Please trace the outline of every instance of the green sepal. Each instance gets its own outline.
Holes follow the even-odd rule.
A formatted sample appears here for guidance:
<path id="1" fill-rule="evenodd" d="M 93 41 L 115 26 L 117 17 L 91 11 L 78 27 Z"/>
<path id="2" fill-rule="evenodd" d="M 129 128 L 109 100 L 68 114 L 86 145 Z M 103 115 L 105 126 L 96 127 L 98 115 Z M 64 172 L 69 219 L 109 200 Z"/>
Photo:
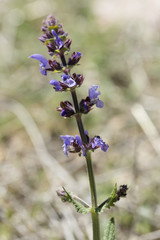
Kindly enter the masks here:
<path id="1" fill-rule="evenodd" d="M 109 221 L 104 232 L 104 236 L 103 240 L 115 240 L 115 222 L 113 216 Z"/>
<path id="2" fill-rule="evenodd" d="M 67 37 L 64 35 L 62 35 L 58 37 L 63 41 L 66 41 Z"/>
<path id="3" fill-rule="evenodd" d="M 56 40 L 53 38 L 49 38 L 51 39 L 47 39 L 44 43 L 44 45 L 48 45 L 46 44 L 51 43 Z"/>
<path id="4" fill-rule="evenodd" d="M 91 207 L 88 207 L 88 208 L 83 205 L 79 202 L 72 198 L 72 195 L 71 197 L 70 193 L 67 192 L 65 188 L 63 188 L 67 195 L 68 200 L 69 198 L 69 202 L 71 202 L 75 207 L 77 211 L 78 212 L 82 214 L 86 214 L 90 212 L 91 211 Z"/>
<path id="5" fill-rule="evenodd" d="M 59 29 L 58 25 L 53 25 L 55 26 L 51 25 L 53 26 L 48 26 L 48 29 L 49 31 L 54 30 L 58 30 Z"/>
<path id="6" fill-rule="evenodd" d="M 102 213 L 103 212 L 105 208 L 109 208 L 116 205 L 113 204 L 116 202 L 117 202 L 117 194 L 116 196 L 117 192 L 117 185 L 116 183 L 112 192 L 109 197 L 110 198 L 106 198 L 108 199 L 106 200 L 96 208 L 96 210 L 98 213 Z"/>

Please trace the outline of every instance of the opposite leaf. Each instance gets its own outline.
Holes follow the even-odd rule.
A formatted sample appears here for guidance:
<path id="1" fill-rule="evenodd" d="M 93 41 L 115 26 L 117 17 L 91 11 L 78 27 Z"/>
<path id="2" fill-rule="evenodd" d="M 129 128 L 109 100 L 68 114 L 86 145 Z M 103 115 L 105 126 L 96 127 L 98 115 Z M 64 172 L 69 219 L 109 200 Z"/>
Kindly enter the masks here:
<path id="1" fill-rule="evenodd" d="M 117 190 L 117 184 L 115 184 L 115 186 L 110 196 L 96 208 L 96 210 L 98 213 L 102 213 L 105 208 L 111 208 L 109 207 L 114 206 L 114 203 L 120 200 L 120 198 L 126 197 L 128 188 L 127 185 L 123 184 L 125 185 L 120 185 L 120 186 Z"/>
<path id="2" fill-rule="evenodd" d="M 71 201 L 75 207 L 77 211 L 78 212 L 82 214 L 86 214 L 90 212 L 91 211 L 91 207 L 86 207 L 82 204 L 74 199 L 73 198 L 64 188 L 64 190 L 66 193 L 70 203 Z"/>
<path id="3" fill-rule="evenodd" d="M 107 240 L 115 240 L 115 225 L 114 218 L 111 218 L 108 223 L 106 228 L 104 232 L 104 238 L 102 239 Z"/>
<path id="4" fill-rule="evenodd" d="M 105 208 L 111 208 L 109 207 L 114 206 L 114 202 L 118 201 L 117 200 L 117 195 L 116 197 L 117 191 L 117 184 L 115 184 L 114 188 L 109 198 L 106 199 L 108 200 L 106 200 L 101 204 L 97 207 L 96 211 L 99 213 L 102 213 L 103 212 Z"/>

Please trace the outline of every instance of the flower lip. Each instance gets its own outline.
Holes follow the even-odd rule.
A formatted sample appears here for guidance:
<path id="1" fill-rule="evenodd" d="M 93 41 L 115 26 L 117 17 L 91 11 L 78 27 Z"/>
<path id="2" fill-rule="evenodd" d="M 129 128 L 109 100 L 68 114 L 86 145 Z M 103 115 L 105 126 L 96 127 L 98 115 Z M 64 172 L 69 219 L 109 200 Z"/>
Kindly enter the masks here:
<path id="1" fill-rule="evenodd" d="M 80 135 L 76 135 L 75 139 L 76 139 L 80 146 L 82 146 L 82 141 L 80 137 L 78 136 Z"/>
<path id="2" fill-rule="evenodd" d="M 89 89 L 89 97 L 91 101 L 92 104 L 97 104 L 95 105 L 99 108 L 102 108 L 104 104 L 103 105 L 103 101 L 99 100 L 98 96 L 102 93 L 99 91 L 96 92 L 96 90 L 100 87 L 96 85 L 92 85 Z"/>
<path id="3" fill-rule="evenodd" d="M 89 95 L 90 99 L 95 99 L 100 95 L 100 91 L 96 91 L 98 92 L 95 91 L 99 88 L 98 87 L 97 85 L 92 85 L 89 89 Z"/>
<path id="4" fill-rule="evenodd" d="M 93 143 L 91 144 L 93 149 L 95 149 L 99 147 L 100 147 L 102 151 L 107 152 L 107 151 L 109 147 L 109 145 L 104 142 L 99 136 L 97 136 L 93 138 L 91 142 Z"/>
<path id="5" fill-rule="evenodd" d="M 37 60 L 41 62 L 45 68 L 50 68 L 50 66 L 47 59 L 42 55 L 40 54 L 34 54 L 28 57 L 31 58 L 32 58 Z"/>
<path id="6" fill-rule="evenodd" d="M 68 135 L 62 135 L 60 136 L 64 143 L 63 146 L 63 150 L 66 156 L 68 157 L 69 146 L 71 146 L 74 141 L 75 137 L 74 139 L 74 136 Z"/>
<path id="7" fill-rule="evenodd" d="M 42 75 L 47 75 L 47 69 L 50 69 L 50 66 L 48 61 L 43 55 L 39 54 L 34 54 L 28 57 L 31 58 L 38 60 L 39 61 L 40 61 L 39 67 L 40 65 L 39 71 L 40 71 Z"/>
<path id="8" fill-rule="evenodd" d="M 59 49 L 63 47 L 63 41 L 60 39 L 55 31 L 56 30 L 51 30 L 52 34 L 56 37 L 56 44 L 57 44 Z"/>
<path id="9" fill-rule="evenodd" d="M 76 82 L 68 75 L 64 74 L 60 77 L 62 77 L 62 82 L 67 85 L 67 86 L 71 88 L 76 86 Z"/>
<path id="10" fill-rule="evenodd" d="M 93 109 L 93 105 L 96 105 L 96 107 L 101 108 L 104 106 L 103 100 L 102 102 L 99 98 L 100 93 L 101 95 L 100 91 L 95 91 L 99 88 L 98 87 L 97 85 L 92 85 L 89 89 L 89 96 L 86 97 L 86 99 L 82 99 L 80 103 L 80 112 L 84 114 L 86 114 Z"/>
<path id="11" fill-rule="evenodd" d="M 52 79 L 50 82 L 50 84 L 54 86 L 55 91 L 61 91 L 62 89 L 62 88 L 59 81 Z"/>

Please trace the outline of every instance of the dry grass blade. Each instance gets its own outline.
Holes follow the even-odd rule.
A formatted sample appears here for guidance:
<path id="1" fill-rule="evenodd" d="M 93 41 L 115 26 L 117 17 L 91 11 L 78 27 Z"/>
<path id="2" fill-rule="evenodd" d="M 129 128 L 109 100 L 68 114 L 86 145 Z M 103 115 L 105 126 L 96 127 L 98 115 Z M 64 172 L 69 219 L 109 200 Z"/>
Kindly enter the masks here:
<path id="1" fill-rule="evenodd" d="M 72 177 L 57 161 L 54 157 L 49 154 L 44 142 L 44 141 L 36 124 L 31 116 L 27 110 L 22 104 L 15 100 L 11 99 L 4 98 L 0 100 L 0 105 L 1 109 L 7 110 L 15 114 L 21 122 L 25 128 L 26 131 L 29 136 L 34 147 L 37 155 L 42 165 L 45 169 L 51 173 L 50 177 L 55 175 L 65 183 L 72 184 L 73 186 L 75 185 L 75 181 Z"/>
<path id="2" fill-rule="evenodd" d="M 44 197 L 50 195 L 50 197 L 55 194 L 55 186 L 54 181 L 56 177 L 63 183 L 76 187 L 76 182 L 73 178 L 58 162 L 54 157 L 50 155 L 45 145 L 44 141 L 40 132 L 37 126 L 32 117 L 25 107 L 22 104 L 15 100 L 4 97 L 1 97 L 0 102 L 0 106 L 1 110 L 6 110 L 14 113 L 21 122 L 30 138 L 40 162 L 40 163 L 46 172 L 46 175 L 50 184 L 50 188 L 48 193 L 46 193 Z M 75 235 L 78 240 L 84 239 L 84 234 L 81 230 L 79 224 L 74 216 L 73 217 L 72 209 L 68 209 L 67 211 L 61 211 L 60 207 L 57 206 L 57 209 L 63 216 L 65 223 L 62 220 L 61 227 L 66 240 L 76 239 L 74 237 Z M 15 225 L 18 233 L 20 230 L 19 225 Z M 52 217 L 56 214 L 51 214 L 52 216 L 48 216 L 52 223 Z M 50 212 L 53 208 L 50 203 Z M 22 214 L 19 214 L 20 219 L 22 219 Z M 44 207 L 45 215 L 47 212 Z M 36 229 L 36 224 L 35 227 Z"/>
<path id="3" fill-rule="evenodd" d="M 141 127 L 145 134 L 148 138 L 151 144 L 158 155 L 160 155 L 160 147 L 159 149 L 160 143 L 160 137 L 158 131 L 150 118 L 145 110 L 141 104 L 136 104 L 132 107 L 131 111 L 136 120 Z"/>

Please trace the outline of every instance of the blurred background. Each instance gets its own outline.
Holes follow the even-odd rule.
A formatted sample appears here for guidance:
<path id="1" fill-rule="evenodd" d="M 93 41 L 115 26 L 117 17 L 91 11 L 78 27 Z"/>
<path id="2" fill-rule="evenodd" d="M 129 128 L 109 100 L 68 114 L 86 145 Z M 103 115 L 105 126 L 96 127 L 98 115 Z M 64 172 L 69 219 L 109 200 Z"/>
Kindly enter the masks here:
<path id="1" fill-rule="evenodd" d="M 127 198 L 123 199 L 117 203 L 115 208 L 105 211 L 101 217 L 102 224 L 101 229 L 102 233 L 107 221 L 111 216 L 115 216 L 117 240 L 143 240 L 160 239 L 160 114 L 160 0 L 131 1 L 127 0 L 84 0 L 78 1 L 66 0 L 0 0 L 0 69 L 0 211 L 0 240 L 74 240 L 91 239 L 91 220 L 89 215 L 78 215 L 70 204 L 65 204 L 58 199 L 55 191 L 61 186 L 65 186 L 68 191 L 73 191 L 88 202 L 90 202 L 88 183 L 86 172 L 85 159 L 71 153 L 68 159 L 62 152 L 62 143 L 58 135 L 74 135 L 78 133 L 74 118 L 63 120 L 55 110 L 61 100 L 70 100 L 69 93 L 55 93 L 49 83 L 50 79 L 58 79 L 60 76 L 51 74 L 45 77 L 40 74 L 38 62 L 28 58 L 31 54 L 38 53 L 48 57 L 47 50 L 38 39 L 41 34 L 41 24 L 48 14 L 53 14 L 63 24 L 64 30 L 68 32 L 72 42 L 71 51 L 79 51 L 83 53 L 80 65 L 74 69 L 75 72 L 84 74 L 85 82 L 78 91 L 79 99 L 87 97 L 89 86 L 96 84 L 100 85 L 101 98 L 104 102 L 104 110 L 96 108 L 83 118 L 85 126 L 91 136 L 100 135 L 110 147 L 107 153 L 97 150 L 93 156 L 99 203 L 106 199 L 115 184 L 128 184 L 129 189 Z"/>

